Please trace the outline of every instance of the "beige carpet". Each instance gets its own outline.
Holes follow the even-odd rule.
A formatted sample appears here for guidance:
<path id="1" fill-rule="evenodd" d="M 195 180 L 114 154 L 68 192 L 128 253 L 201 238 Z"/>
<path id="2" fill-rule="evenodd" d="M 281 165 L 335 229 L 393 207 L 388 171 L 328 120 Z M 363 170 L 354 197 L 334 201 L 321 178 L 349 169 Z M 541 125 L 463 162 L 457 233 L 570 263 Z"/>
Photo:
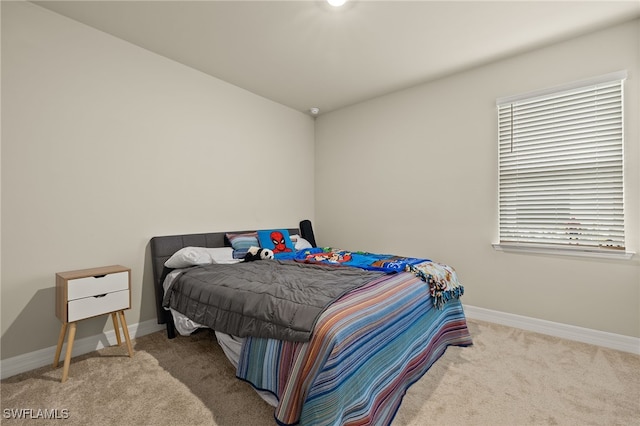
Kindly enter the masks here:
<path id="1" fill-rule="evenodd" d="M 475 346 L 464 348 L 451 347 L 423 378 L 410 388 L 392 426 L 453 425 L 640 425 L 640 356 L 564 340 L 470 319 L 469 323 Z M 273 409 L 261 400 L 248 385 L 236 379 L 233 370 L 210 332 L 206 331 L 190 337 L 181 337 L 168 341 L 162 331 L 134 340 L 135 357 L 127 358 L 125 347 L 112 347 L 72 359 L 68 382 L 60 383 L 61 369 L 42 368 L 1 381 L 2 424 L 127 425 L 189 425 L 250 426 L 275 425 Z M 10 417 L 11 410 L 30 409 L 35 417 L 39 410 L 57 410 L 64 420 L 17 420 Z"/>

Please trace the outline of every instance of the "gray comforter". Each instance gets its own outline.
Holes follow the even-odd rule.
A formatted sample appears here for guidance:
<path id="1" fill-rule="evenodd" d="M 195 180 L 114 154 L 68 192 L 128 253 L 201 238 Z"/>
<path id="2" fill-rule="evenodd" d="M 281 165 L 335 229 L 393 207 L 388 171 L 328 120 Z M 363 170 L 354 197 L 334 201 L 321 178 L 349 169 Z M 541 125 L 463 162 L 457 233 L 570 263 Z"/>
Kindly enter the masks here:
<path id="1" fill-rule="evenodd" d="M 301 264 L 290 261 L 265 260 L 234 264 L 216 264 L 191 268 L 178 275 L 166 291 L 163 306 L 172 308 L 196 322 L 218 331 L 242 337 L 252 336 L 294 341 L 308 341 L 312 333 L 316 320 L 326 307 L 346 293 L 363 285 L 385 274 L 354 268 Z"/>

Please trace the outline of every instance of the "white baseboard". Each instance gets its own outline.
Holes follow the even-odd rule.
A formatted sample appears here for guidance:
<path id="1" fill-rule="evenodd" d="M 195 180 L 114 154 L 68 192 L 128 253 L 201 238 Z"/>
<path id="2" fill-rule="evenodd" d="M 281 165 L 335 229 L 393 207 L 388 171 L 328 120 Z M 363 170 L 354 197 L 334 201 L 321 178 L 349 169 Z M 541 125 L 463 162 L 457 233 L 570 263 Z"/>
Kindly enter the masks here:
<path id="1" fill-rule="evenodd" d="M 559 323 L 543 320 L 466 305 L 464 305 L 465 314 L 470 319 L 475 319 L 499 324 L 571 340 L 595 345 L 640 355 L 640 338 L 622 335 L 590 329 Z"/>
<path id="2" fill-rule="evenodd" d="M 56 346 L 46 348 L 3 360 L 0 360 L 0 378 L 3 379 L 47 365 L 51 365 L 55 356 Z M 116 335 L 114 329 L 98 335 L 75 340 L 73 345 L 72 356 L 73 357 L 94 351 L 117 343 Z M 165 325 L 157 324 L 157 319 L 153 319 L 128 326 L 129 334 L 132 339 L 164 329 Z M 64 358 L 64 352 L 66 349 L 66 340 L 61 357 Z"/>
<path id="3" fill-rule="evenodd" d="M 640 338 L 632 337 L 569 325 L 507 313 L 472 306 L 464 305 L 465 314 L 468 318 L 495 323 L 548 335 L 600 346 L 640 355 Z M 4 360 L 0 360 L 0 378 L 4 379 L 28 371 L 51 364 L 55 355 L 56 345 Z M 116 343 L 115 331 L 112 330 L 102 334 L 76 340 L 72 352 L 73 357 L 94 351 Z M 140 337 L 164 329 L 164 325 L 157 324 L 157 320 L 153 319 L 140 323 L 134 324 L 128 327 L 131 338 Z"/>

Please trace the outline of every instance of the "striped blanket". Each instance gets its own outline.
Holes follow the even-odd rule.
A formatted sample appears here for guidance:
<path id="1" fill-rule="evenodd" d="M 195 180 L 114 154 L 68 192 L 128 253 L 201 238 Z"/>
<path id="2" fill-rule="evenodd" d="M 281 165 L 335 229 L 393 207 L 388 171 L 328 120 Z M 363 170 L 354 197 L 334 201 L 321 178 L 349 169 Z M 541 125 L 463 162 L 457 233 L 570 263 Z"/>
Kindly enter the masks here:
<path id="1" fill-rule="evenodd" d="M 472 344 L 461 303 L 455 298 L 436 310 L 432 302 L 429 288 L 413 273 L 401 272 L 396 274 L 386 275 L 344 295 L 321 314 L 310 341 L 301 343 L 249 337 L 245 339 L 236 376 L 254 385 L 256 389 L 271 391 L 280 401 L 275 410 L 275 420 L 282 425 L 362 425 L 367 424 L 386 425 L 390 424 L 408 387 L 419 379 L 444 352 L 448 345 L 468 346 Z"/>

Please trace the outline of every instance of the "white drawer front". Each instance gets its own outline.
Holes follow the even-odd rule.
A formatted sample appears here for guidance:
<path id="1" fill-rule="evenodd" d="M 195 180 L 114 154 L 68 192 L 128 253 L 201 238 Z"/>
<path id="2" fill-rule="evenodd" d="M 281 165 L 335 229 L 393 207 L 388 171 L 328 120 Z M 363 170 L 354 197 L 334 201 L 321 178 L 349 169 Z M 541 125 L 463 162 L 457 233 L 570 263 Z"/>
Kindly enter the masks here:
<path id="1" fill-rule="evenodd" d="M 129 290 L 113 292 L 99 297 L 88 297 L 71 301 L 68 304 L 68 322 L 78 321 L 82 319 L 129 308 Z"/>
<path id="2" fill-rule="evenodd" d="M 128 289 L 129 279 L 128 272 L 125 271 L 97 277 L 90 277 L 68 280 L 67 297 L 69 301 L 82 298 Z"/>

